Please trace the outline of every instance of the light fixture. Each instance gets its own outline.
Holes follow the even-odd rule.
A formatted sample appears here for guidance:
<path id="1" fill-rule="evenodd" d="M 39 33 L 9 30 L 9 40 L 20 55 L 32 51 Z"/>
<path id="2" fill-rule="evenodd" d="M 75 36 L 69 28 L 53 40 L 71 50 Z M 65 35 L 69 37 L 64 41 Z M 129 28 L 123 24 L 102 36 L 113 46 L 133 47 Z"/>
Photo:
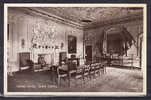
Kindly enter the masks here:
<path id="1" fill-rule="evenodd" d="M 22 38 L 21 43 L 22 48 L 24 48 L 25 44 L 25 39 L 23 39 Z"/>
<path id="2" fill-rule="evenodd" d="M 87 23 L 92 22 L 92 21 L 88 19 L 84 19 L 80 21 L 85 22 Z"/>
<path id="3" fill-rule="evenodd" d="M 93 10 L 89 8 L 89 9 L 86 10 L 84 16 L 81 20 L 81 22 L 88 23 L 92 22 L 91 18 L 90 17 L 92 11 Z"/>

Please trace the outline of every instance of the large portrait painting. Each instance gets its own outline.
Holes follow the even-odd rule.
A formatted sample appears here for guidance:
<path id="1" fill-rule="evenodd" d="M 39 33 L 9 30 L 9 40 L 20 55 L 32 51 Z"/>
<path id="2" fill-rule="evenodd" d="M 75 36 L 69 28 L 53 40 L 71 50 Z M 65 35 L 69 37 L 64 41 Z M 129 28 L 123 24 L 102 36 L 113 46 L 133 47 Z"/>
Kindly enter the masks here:
<path id="1" fill-rule="evenodd" d="M 77 40 L 76 36 L 69 35 L 68 38 L 68 53 L 76 53 L 76 44 Z"/>

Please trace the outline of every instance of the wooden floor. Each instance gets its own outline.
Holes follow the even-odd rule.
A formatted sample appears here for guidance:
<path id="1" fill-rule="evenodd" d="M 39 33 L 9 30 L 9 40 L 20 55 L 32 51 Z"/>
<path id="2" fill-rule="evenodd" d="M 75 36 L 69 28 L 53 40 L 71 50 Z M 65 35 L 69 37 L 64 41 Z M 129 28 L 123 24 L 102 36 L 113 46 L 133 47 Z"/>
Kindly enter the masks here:
<path id="1" fill-rule="evenodd" d="M 142 92 L 143 90 L 143 75 L 140 69 L 124 69 L 111 67 L 107 67 L 107 72 L 106 74 L 102 74 L 101 76 L 91 80 L 86 80 L 86 82 L 83 86 L 81 80 L 78 80 L 77 84 L 75 84 L 75 80 L 72 80 L 71 83 L 71 87 L 69 88 L 67 84 L 67 81 L 63 80 L 62 83 L 62 87 L 57 87 L 57 85 L 56 84 L 52 82 L 51 78 L 50 73 L 49 71 L 37 72 L 30 72 L 26 71 L 20 72 L 15 73 L 14 76 L 9 76 L 8 79 L 8 92 L 55 92 L 53 91 L 58 92 Z"/>

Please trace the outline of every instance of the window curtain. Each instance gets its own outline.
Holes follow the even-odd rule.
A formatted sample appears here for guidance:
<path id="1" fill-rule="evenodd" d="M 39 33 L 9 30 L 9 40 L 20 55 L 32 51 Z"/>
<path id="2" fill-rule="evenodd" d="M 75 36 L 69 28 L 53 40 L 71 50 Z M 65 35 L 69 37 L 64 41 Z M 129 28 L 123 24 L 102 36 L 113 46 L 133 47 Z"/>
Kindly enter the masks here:
<path id="1" fill-rule="evenodd" d="M 133 37 L 124 26 L 123 28 L 122 26 L 121 30 L 122 31 L 117 34 L 114 35 L 117 35 L 121 38 L 118 49 L 120 50 L 118 50 L 119 54 L 119 55 L 123 55 L 126 54 L 127 50 L 132 46 L 133 42 L 135 43 L 135 41 Z M 101 53 L 103 55 L 108 53 L 108 46 L 107 45 L 108 41 L 107 36 L 110 34 L 108 33 L 107 33 L 104 31 L 100 38 L 100 45 L 98 46 L 99 48 L 99 50 Z M 113 49 L 118 47 L 112 47 Z"/>

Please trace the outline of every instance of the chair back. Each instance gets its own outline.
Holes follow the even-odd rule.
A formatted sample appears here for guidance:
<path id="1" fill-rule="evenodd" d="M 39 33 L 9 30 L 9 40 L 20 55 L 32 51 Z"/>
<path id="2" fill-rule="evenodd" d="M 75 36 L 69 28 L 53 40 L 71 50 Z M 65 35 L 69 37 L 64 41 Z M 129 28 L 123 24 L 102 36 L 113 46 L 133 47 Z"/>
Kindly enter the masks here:
<path id="1" fill-rule="evenodd" d="M 77 68 L 77 64 L 74 62 L 68 62 L 68 70 L 71 71 L 72 70 L 76 70 Z"/>
<path id="2" fill-rule="evenodd" d="M 77 69 L 76 72 L 76 76 L 80 75 L 83 76 L 83 69 L 81 68 L 79 69 Z"/>
<path id="3" fill-rule="evenodd" d="M 84 68 L 84 73 L 91 71 L 90 70 L 90 65 L 86 65 Z"/>

